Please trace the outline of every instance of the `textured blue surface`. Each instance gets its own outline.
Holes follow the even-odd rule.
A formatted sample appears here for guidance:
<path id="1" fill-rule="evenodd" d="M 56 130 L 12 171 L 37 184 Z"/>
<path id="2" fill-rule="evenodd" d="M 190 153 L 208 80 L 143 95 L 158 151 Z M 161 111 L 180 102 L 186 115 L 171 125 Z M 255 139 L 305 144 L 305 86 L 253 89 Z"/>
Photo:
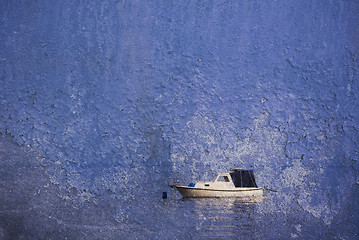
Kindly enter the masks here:
<path id="1" fill-rule="evenodd" d="M 147 230 L 135 238 L 152 237 L 158 225 L 152 225 L 151 219 L 166 218 L 169 223 L 162 230 L 170 228 L 175 238 L 183 238 L 181 230 L 186 224 L 185 216 L 178 219 L 164 210 L 158 202 L 163 191 L 169 191 L 167 185 L 176 182 L 186 183 L 213 178 L 218 171 L 226 171 L 232 166 L 255 169 L 258 184 L 279 190 L 266 205 L 256 210 L 268 233 L 253 236 L 258 239 L 267 234 L 273 238 L 318 238 L 327 237 L 353 239 L 358 238 L 359 156 L 359 85 L 358 80 L 359 58 L 359 1 L 159 1 L 65 1 L 2 1 L 0 5 L 0 112 L 2 190 L 0 237 L 14 236 L 17 231 L 7 227 L 6 218 L 15 209 L 27 228 L 16 236 L 52 237 L 97 238 L 129 237 L 130 232 L 141 227 Z M 36 206 L 47 216 L 56 208 L 83 209 L 78 220 L 69 209 L 69 214 L 57 213 L 57 223 L 47 222 L 48 229 L 61 229 L 54 232 L 30 227 L 32 222 L 45 223 L 43 219 L 26 211 Z M 17 200 L 36 194 L 27 189 L 38 189 L 41 205 L 30 202 L 15 204 Z M 116 224 L 110 229 L 95 224 L 101 221 Z M 85 219 L 89 212 L 94 212 L 89 218 L 96 227 L 86 229 L 90 225 Z M 320 229 L 324 235 L 316 235 L 310 225 Z M 151 209 L 165 212 L 151 215 Z M 145 212 L 147 217 L 138 213 L 141 209 Z M 22 176 L 27 176 L 28 181 L 21 181 Z M 289 225 L 277 224 L 282 220 Z M 34 171 L 20 170 L 28 167 Z M 101 230 L 108 232 L 101 236 Z"/>

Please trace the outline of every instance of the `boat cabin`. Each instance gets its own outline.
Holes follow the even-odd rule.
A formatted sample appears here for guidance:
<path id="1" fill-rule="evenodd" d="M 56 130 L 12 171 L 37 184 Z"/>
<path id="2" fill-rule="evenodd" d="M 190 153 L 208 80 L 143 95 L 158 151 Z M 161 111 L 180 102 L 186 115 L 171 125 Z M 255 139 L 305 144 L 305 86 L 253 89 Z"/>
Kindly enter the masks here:
<path id="1" fill-rule="evenodd" d="M 242 187 L 257 188 L 257 184 L 256 184 L 253 172 L 253 170 L 252 170 L 230 169 L 232 170 L 228 173 L 220 173 L 213 182 L 199 182 L 194 186 L 198 188 L 223 189 L 230 189 L 240 187 Z"/>
<path id="2" fill-rule="evenodd" d="M 258 187 L 255 180 L 253 170 L 249 170 L 235 169 L 232 168 L 229 173 L 236 188 L 237 187 L 253 187 L 257 188 Z"/>

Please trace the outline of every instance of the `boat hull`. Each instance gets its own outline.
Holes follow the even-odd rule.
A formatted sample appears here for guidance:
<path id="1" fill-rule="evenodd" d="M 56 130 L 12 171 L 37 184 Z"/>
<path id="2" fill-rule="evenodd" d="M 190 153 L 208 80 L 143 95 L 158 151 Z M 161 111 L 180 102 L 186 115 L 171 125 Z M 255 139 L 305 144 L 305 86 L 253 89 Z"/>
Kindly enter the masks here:
<path id="1" fill-rule="evenodd" d="M 188 187 L 175 185 L 174 187 L 177 189 L 184 198 L 214 198 L 231 197 L 235 197 L 239 198 L 241 197 L 246 198 L 250 197 L 258 198 L 263 197 L 263 189 L 261 188 L 245 188 L 227 189 L 223 190 L 215 189 L 208 189 L 202 188 Z"/>

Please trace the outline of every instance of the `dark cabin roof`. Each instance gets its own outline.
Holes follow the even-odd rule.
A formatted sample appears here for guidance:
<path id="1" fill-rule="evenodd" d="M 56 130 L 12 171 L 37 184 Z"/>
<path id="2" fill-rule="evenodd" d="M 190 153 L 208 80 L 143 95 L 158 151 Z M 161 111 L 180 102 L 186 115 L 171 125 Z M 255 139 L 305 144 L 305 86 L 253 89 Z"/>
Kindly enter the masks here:
<path id="1" fill-rule="evenodd" d="M 232 179 L 235 186 L 236 187 L 258 187 L 255 181 L 253 170 L 245 170 L 241 169 L 231 168 L 230 173 Z"/>

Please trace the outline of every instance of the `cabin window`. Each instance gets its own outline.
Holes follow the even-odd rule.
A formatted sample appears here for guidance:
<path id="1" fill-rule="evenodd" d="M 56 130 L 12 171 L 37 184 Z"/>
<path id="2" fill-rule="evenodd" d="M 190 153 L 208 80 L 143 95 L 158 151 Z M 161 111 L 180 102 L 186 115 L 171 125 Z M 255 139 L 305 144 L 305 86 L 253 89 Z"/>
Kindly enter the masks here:
<path id="1" fill-rule="evenodd" d="M 228 176 L 219 176 L 218 181 L 225 182 L 230 182 Z"/>

